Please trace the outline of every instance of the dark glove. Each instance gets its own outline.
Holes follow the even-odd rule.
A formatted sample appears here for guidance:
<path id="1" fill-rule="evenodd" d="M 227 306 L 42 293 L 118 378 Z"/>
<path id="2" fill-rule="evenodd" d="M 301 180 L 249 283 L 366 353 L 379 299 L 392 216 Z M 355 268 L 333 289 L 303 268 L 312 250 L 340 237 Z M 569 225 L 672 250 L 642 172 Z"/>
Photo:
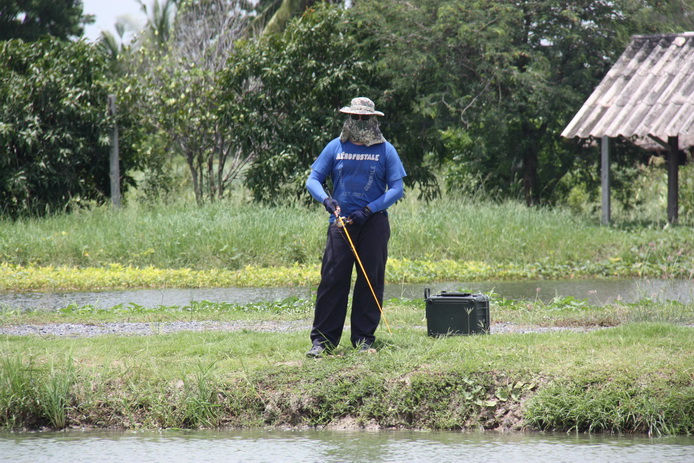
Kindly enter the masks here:
<path id="1" fill-rule="evenodd" d="M 334 216 L 337 210 L 339 210 L 339 205 L 337 201 L 330 197 L 327 197 L 327 198 L 323 200 L 323 203 L 327 212 Z"/>
<path id="2" fill-rule="evenodd" d="M 372 213 L 372 212 L 367 205 L 363 210 L 353 212 L 348 218 L 349 222 L 355 225 L 360 225 L 364 224 Z"/>

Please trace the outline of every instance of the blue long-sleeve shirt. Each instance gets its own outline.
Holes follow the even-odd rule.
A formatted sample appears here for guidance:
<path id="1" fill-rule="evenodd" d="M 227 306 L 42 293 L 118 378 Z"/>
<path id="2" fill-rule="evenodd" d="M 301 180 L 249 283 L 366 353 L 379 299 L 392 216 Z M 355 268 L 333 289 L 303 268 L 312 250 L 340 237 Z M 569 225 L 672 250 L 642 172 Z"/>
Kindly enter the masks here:
<path id="1" fill-rule="evenodd" d="M 384 211 L 404 195 L 403 182 L 406 173 L 396 149 L 388 141 L 370 146 L 354 144 L 348 141 L 342 143 L 338 137 L 327 145 L 312 166 L 312 170 L 306 183 L 307 189 L 317 201 L 322 202 L 329 196 L 323 189 L 323 184 L 327 178 L 331 177 L 334 188 L 332 196 L 340 205 L 341 213 L 346 216 L 367 206 L 373 212 Z"/>

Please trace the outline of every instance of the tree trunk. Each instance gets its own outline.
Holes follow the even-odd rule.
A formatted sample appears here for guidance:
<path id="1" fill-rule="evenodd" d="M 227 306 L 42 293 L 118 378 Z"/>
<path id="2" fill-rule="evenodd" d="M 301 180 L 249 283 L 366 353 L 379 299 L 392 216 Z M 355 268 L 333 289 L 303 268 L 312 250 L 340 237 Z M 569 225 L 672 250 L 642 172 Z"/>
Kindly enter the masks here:
<path id="1" fill-rule="evenodd" d="M 524 160 L 524 167 L 523 180 L 524 194 L 527 206 L 530 207 L 536 205 L 537 189 L 537 153 L 534 151 L 529 149 L 525 151 Z"/>
<path id="2" fill-rule="evenodd" d="M 293 17 L 302 14 L 305 9 L 315 3 L 315 0 L 282 0 L 281 5 L 266 25 L 263 31 L 263 35 L 278 33 L 283 32 L 289 20 Z"/>
<path id="3" fill-rule="evenodd" d="M 538 184 L 538 158 L 537 153 L 538 149 L 537 142 L 538 133 L 531 128 L 527 123 L 524 123 L 522 132 L 525 139 L 520 144 L 524 152 L 523 157 L 523 185 L 525 201 L 527 206 L 531 207 L 536 205 L 539 197 Z"/>
<path id="4" fill-rule="evenodd" d="M 200 185 L 198 179 L 198 170 L 195 166 L 195 159 L 193 154 L 188 152 L 186 155 L 186 159 L 191 175 L 191 179 L 193 183 L 193 187 L 196 200 L 197 204 L 202 204 L 202 194 Z"/>

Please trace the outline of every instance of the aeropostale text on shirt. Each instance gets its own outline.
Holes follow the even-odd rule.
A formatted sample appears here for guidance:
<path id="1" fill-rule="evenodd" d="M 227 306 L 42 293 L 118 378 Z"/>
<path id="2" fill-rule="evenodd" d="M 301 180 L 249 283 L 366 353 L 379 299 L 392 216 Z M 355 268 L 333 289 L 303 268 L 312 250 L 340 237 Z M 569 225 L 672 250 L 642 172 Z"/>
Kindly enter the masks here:
<path id="1" fill-rule="evenodd" d="M 343 152 L 336 155 L 336 160 L 346 160 L 369 161 L 373 161 L 378 162 L 381 154 L 355 154 L 347 153 Z"/>

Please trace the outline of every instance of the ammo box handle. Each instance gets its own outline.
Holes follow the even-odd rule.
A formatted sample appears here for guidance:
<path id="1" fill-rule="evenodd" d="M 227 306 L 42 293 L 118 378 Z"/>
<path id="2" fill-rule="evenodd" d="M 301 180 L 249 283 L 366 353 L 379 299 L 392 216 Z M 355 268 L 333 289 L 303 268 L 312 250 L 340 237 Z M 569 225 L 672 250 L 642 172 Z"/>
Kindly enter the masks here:
<path id="1" fill-rule="evenodd" d="M 442 291 L 439 295 L 439 296 L 446 297 L 446 296 L 453 297 L 468 297 L 472 295 L 472 293 L 464 293 L 452 292 L 450 293 L 446 291 Z"/>

